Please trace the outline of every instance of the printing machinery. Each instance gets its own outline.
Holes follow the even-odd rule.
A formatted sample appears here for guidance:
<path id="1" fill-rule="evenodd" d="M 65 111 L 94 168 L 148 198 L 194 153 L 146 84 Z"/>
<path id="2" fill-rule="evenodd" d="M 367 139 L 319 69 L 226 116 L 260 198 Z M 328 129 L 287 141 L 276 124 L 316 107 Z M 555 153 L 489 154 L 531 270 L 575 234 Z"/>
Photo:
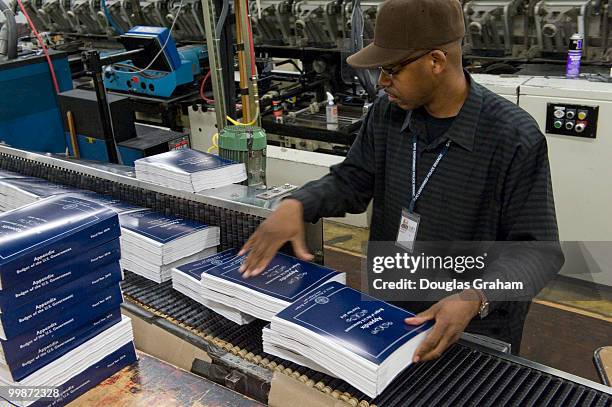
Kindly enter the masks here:
<path id="1" fill-rule="evenodd" d="M 192 371 L 262 402 L 280 406 L 294 405 L 296 393 L 304 402 L 315 401 L 322 406 L 350 405 L 359 407 L 421 405 L 534 405 L 609 406 L 612 402 L 611 388 L 509 354 L 501 344 L 468 334 L 434 362 L 414 364 L 407 369 L 376 399 L 369 398 L 343 381 L 264 353 L 262 349 L 261 331 L 266 323 L 260 320 L 240 327 L 172 289 L 171 282 L 157 284 L 127 271 L 121 287 L 126 300 L 122 310 L 132 317 L 136 325 L 152 325 L 202 350 L 206 354 L 193 361 Z M 28 152 L 0 145 L 0 168 L 106 194 L 125 201 L 221 227 L 221 250 L 242 245 L 260 222 L 270 214 L 277 201 L 258 198 L 257 188 L 236 185 L 205 193 L 193 194 L 135 180 L 132 168 L 113 165 L 107 165 Z M 308 226 L 307 235 L 309 248 L 322 260 L 321 224 Z M 292 396 L 283 398 L 282 393 Z"/>

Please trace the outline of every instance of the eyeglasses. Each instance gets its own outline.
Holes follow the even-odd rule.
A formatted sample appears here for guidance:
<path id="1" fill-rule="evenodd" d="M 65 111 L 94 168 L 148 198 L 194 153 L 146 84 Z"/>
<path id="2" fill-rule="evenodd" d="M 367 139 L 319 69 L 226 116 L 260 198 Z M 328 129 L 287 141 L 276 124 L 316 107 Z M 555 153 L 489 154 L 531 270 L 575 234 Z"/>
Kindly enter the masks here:
<path id="1" fill-rule="evenodd" d="M 392 80 L 394 75 L 398 73 L 406 66 L 416 61 L 434 51 L 437 51 L 434 49 L 425 51 L 423 54 L 410 58 L 397 64 L 392 67 L 388 68 L 381 66 L 378 67 L 380 73 L 385 75 L 389 80 Z M 442 50 L 437 50 L 443 52 L 445 56 L 449 53 Z"/>

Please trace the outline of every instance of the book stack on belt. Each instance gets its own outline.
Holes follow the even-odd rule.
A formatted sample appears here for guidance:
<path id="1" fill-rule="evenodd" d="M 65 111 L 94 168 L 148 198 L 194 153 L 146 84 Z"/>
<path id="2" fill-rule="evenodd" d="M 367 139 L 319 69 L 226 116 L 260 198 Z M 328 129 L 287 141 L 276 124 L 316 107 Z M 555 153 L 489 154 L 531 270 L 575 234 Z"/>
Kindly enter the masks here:
<path id="1" fill-rule="evenodd" d="M 120 265 L 120 226 L 116 212 L 94 202 L 68 195 L 57 195 L 0 215 L 0 386 L 57 386 L 57 398 L 33 401 L 8 400 L 17 405 L 63 405 L 135 360 L 131 323 L 129 319 L 121 316 L 120 305 L 123 299 L 119 284 L 122 277 Z"/>
<path id="2" fill-rule="evenodd" d="M 162 214 L 151 210 L 145 210 L 119 214 L 122 231 L 122 258 L 121 263 L 123 268 L 158 283 L 171 279 L 171 268 L 190 262 L 202 259 L 216 253 L 220 240 L 220 232 L 218 227 L 212 226 L 199 222 Z"/>
<path id="3" fill-rule="evenodd" d="M 137 179 L 158 184 L 185 191 L 195 192 L 241 182 L 247 179 L 245 164 L 240 163 L 211 154 L 188 149 L 180 149 L 140 159 L 135 161 L 135 170 Z"/>
<path id="4" fill-rule="evenodd" d="M 172 285 L 174 289 L 178 291 L 228 319 L 240 325 L 248 324 L 255 319 L 253 316 L 244 313 L 233 307 L 204 297 L 201 281 L 202 274 L 207 270 L 213 267 L 221 264 L 230 259 L 235 257 L 237 253 L 237 249 L 230 249 L 198 261 L 192 262 L 186 264 L 172 269 Z"/>
<path id="5" fill-rule="evenodd" d="M 20 174 L 15 172 L 4 170 L 0 170 L 0 179 L 20 178 L 25 178 L 26 176 Z"/>
<path id="6" fill-rule="evenodd" d="M 69 193 L 76 193 L 80 190 L 65 185 L 55 184 L 39 178 L 31 177 L 21 177 L 19 178 L 10 178 L 0 179 L 0 211 L 8 211 L 23 206 L 41 199 L 55 195 Z"/>
<path id="7" fill-rule="evenodd" d="M 300 260 L 284 254 L 278 253 L 263 272 L 257 276 L 246 278 L 239 272 L 239 268 L 247 255 L 236 256 L 236 250 L 219 253 L 228 255 L 220 259 L 211 267 L 206 267 L 199 269 L 190 264 L 177 268 L 177 272 L 184 274 L 190 274 L 194 278 L 200 275 L 200 291 L 203 299 L 210 302 L 210 308 L 223 316 L 223 310 L 215 308 L 215 304 L 220 304 L 256 318 L 271 321 L 274 315 L 308 292 L 329 281 L 338 281 L 344 284 L 346 275 L 322 266 Z"/>
<path id="8" fill-rule="evenodd" d="M 136 205 L 114 198 L 111 196 L 105 195 L 90 191 L 83 190 L 77 194 L 71 194 L 69 195 L 80 197 L 84 199 L 92 201 L 108 207 L 113 210 L 117 213 L 120 214 L 144 210 L 148 209 L 147 208 Z"/>
<path id="9" fill-rule="evenodd" d="M 410 364 L 415 350 L 424 339 L 433 325 L 432 320 L 420 325 L 411 326 L 404 323 L 404 319 L 415 315 L 402 309 L 374 298 L 336 282 L 331 282 L 302 297 L 275 316 L 269 326 L 263 330 L 263 344 L 264 352 L 298 363 L 342 379 L 371 397 L 377 396 L 389 385 L 396 376 Z"/>

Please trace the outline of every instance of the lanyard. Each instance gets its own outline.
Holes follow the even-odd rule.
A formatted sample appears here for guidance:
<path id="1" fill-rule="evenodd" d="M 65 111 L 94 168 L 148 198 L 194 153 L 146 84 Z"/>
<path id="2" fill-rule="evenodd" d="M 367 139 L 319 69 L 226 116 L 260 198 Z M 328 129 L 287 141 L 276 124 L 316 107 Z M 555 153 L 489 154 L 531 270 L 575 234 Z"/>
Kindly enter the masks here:
<path id="1" fill-rule="evenodd" d="M 414 208 L 417 200 L 420 196 L 430 178 L 434 172 L 442 158 L 445 156 L 449 149 L 452 140 L 448 140 L 440 153 L 417 191 L 416 190 L 416 173 L 417 151 L 417 137 L 414 133 L 413 139 L 412 182 L 412 195 L 413 197 L 410 203 L 409 210 L 410 214 L 414 212 Z"/>

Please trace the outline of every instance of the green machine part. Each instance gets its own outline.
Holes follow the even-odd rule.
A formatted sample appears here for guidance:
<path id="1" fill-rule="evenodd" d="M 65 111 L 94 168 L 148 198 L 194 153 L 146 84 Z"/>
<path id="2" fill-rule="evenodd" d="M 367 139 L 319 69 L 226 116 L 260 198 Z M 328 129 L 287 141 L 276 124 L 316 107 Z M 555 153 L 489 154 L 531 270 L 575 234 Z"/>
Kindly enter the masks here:
<path id="1" fill-rule="evenodd" d="M 218 139 L 219 153 L 221 157 L 233 160 L 238 162 L 245 163 L 248 177 L 246 183 L 248 185 L 265 185 L 266 181 L 266 152 L 267 140 L 265 132 L 262 128 L 256 126 L 242 125 L 236 126 L 225 126 L 221 132 Z"/>

